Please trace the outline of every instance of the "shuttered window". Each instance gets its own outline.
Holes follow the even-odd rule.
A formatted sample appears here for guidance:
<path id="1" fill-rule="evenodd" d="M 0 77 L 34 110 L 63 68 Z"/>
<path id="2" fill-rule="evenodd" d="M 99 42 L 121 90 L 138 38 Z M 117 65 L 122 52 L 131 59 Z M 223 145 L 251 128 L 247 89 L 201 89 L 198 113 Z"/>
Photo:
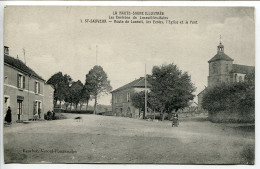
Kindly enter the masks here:
<path id="1" fill-rule="evenodd" d="M 35 82 L 34 85 L 34 92 L 37 93 L 37 82 Z"/>
<path id="2" fill-rule="evenodd" d="M 25 76 L 22 75 L 18 73 L 17 76 L 17 87 L 21 89 L 21 88 L 25 88 Z"/>
<path id="3" fill-rule="evenodd" d="M 38 94 L 40 93 L 40 82 L 36 81 L 35 80 L 34 91 L 37 95 Z"/>
<path id="4" fill-rule="evenodd" d="M 20 88 L 20 84 L 19 81 L 20 77 L 19 79 L 20 74 L 18 72 L 17 77 L 17 87 Z"/>
<path id="5" fill-rule="evenodd" d="M 37 101 L 34 101 L 33 104 L 33 114 L 36 114 L 37 112 Z"/>
<path id="6" fill-rule="evenodd" d="M 40 83 L 38 83 L 38 93 L 40 93 Z"/>
<path id="7" fill-rule="evenodd" d="M 25 76 L 23 76 L 23 88 L 25 88 Z"/>

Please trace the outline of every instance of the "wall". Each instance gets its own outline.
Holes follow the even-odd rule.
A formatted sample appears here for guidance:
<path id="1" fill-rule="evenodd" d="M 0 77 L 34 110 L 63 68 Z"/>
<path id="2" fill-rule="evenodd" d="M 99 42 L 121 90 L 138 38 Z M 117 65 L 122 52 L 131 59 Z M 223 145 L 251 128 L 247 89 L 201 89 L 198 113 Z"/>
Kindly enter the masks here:
<path id="1" fill-rule="evenodd" d="M 239 82 L 239 81 L 240 76 L 243 82 L 245 79 L 246 74 L 238 73 L 233 73 L 232 76 L 232 82 Z"/>
<path id="2" fill-rule="evenodd" d="M 127 102 L 127 93 L 130 93 L 130 99 L 135 92 L 139 92 L 144 91 L 144 88 L 129 88 L 127 89 L 115 92 L 112 93 L 112 110 L 115 116 L 124 116 L 136 118 L 139 118 L 139 110 L 132 106 L 131 100 L 131 98 L 129 102 Z M 150 90 L 149 88 L 148 91 Z"/>
<path id="3" fill-rule="evenodd" d="M 49 110 L 52 111 L 54 106 L 53 103 L 54 94 L 54 90 L 52 86 L 47 84 L 44 84 L 44 93 L 43 108 L 43 113 L 47 113 Z"/>
<path id="4" fill-rule="evenodd" d="M 222 82 L 230 82 L 231 80 L 230 74 L 229 73 L 232 69 L 232 63 L 234 62 L 230 61 L 220 60 L 221 61 L 217 61 L 209 63 L 209 71 L 208 82 L 208 86 L 213 86 Z M 216 64 L 216 68 L 217 70 L 214 74 L 213 65 L 214 64 Z M 227 70 L 226 65 L 228 65 L 228 69 Z"/>
<path id="5" fill-rule="evenodd" d="M 12 112 L 12 119 L 14 123 L 18 118 L 18 110 L 17 97 L 23 97 L 22 106 L 22 114 L 20 118 L 22 120 L 27 120 L 33 118 L 33 111 L 34 101 L 37 100 L 43 103 L 43 91 L 44 81 L 40 80 L 34 78 L 29 76 L 23 72 L 18 71 L 18 70 L 7 65 L 4 65 L 4 96 L 9 97 L 9 102 Z M 20 90 L 17 86 L 17 74 L 20 73 L 24 75 L 25 77 L 25 88 L 21 89 Z M 34 85 L 35 81 L 39 81 L 40 85 L 40 93 L 36 94 L 34 91 Z M 3 111 L 6 111 L 5 107 Z"/>

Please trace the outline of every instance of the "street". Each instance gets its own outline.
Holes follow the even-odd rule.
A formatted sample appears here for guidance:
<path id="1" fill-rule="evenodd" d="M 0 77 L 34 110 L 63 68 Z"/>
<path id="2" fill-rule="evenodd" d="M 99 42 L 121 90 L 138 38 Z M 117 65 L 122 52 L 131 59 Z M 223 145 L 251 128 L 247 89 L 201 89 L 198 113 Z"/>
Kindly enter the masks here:
<path id="1" fill-rule="evenodd" d="M 142 163 L 193 164 L 250 164 L 254 163 L 254 125 L 246 124 L 220 124 L 208 122 L 205 116 L 190 117 L 181 119 L 179 127 L 171 127 L 171 121 L 148 121 L 144 120 L 120 117 L 92 115 L 63 114 L 68 118 L 61 120 L 32 122 L 28 124 L 17 123 L 10 126 L 4 127 L 4 142 L 5 162 L 28 163 Z M 76 120 L 73 118 L 81 116 L 83 120 Z"/>

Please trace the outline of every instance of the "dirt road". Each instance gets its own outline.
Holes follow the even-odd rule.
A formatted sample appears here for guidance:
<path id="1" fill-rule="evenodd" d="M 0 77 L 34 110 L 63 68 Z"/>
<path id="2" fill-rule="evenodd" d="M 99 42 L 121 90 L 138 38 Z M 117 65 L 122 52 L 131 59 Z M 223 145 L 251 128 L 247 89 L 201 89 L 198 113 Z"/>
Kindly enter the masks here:
<path id="1" fill-rule="evenodd" d="M 5 162 L 28 163 L 151 163 L 197 164 L 251 164 L 254 160 L 254 126 L 246 124 L 242 125 L 234 124 L 217 124 L 207 121 L 205 117 L 190 118 L 181 120 L 179 127 L 171 127 L 171 121 L 158 122 L 120 117 L 114 117 L 94 115 L 85 115 L 65 114 L 67 119 L 62 120 L 35 122 L 28 124 L 15 124 L 9 127 L 4 127 L 4 142 Z M 80 122 L 73 119 L 77 116 L 81 116 L 83 118 Z"/>

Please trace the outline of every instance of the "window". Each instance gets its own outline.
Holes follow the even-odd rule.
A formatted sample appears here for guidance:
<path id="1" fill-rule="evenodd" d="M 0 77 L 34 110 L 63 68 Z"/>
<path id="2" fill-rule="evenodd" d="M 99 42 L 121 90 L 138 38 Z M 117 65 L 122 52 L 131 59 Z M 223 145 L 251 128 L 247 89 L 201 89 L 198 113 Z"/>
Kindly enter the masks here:
<path id="1" fill-rule="evenodd" d="M 23 104 L 22 106 L 23 100 L 17 100 L 17 108 L 18 120 L 20 120 L 20 115 L 24 114 L 23 113 Z"/>
<path id="2" fill-rule="evenodd" d="M 24 88 L 25 88 L 25 76 L 21 75 L 23 74 L 18 73 L 17 76 L 17 87 L 21 89 Z"/>
<path id="3" fill-rule="evenodd" d="M 35 83 L 35 93 L 38 94 L 40 93 L 40 84 L 37 80 Z"/>
<path id="4" fill-rule="evenodd" d="M 130 102 L 130 92 L 128 92 L 127 95 L 127 102 Z"/>
<path id="5" fill-rule="evenodd" d="M 213 74 L 216 74 L 217 72 L 217 64 L 215 63 L 214 62 L 212 66 L 213 70 Z"/>
<path id="6" fill-rule="evenodd" d="M 39 101 L 35 101 L 33 105 L 34 105 L 33 110 L 33 114 L 37 114 L 41 113 L 41 102 Z"/>

